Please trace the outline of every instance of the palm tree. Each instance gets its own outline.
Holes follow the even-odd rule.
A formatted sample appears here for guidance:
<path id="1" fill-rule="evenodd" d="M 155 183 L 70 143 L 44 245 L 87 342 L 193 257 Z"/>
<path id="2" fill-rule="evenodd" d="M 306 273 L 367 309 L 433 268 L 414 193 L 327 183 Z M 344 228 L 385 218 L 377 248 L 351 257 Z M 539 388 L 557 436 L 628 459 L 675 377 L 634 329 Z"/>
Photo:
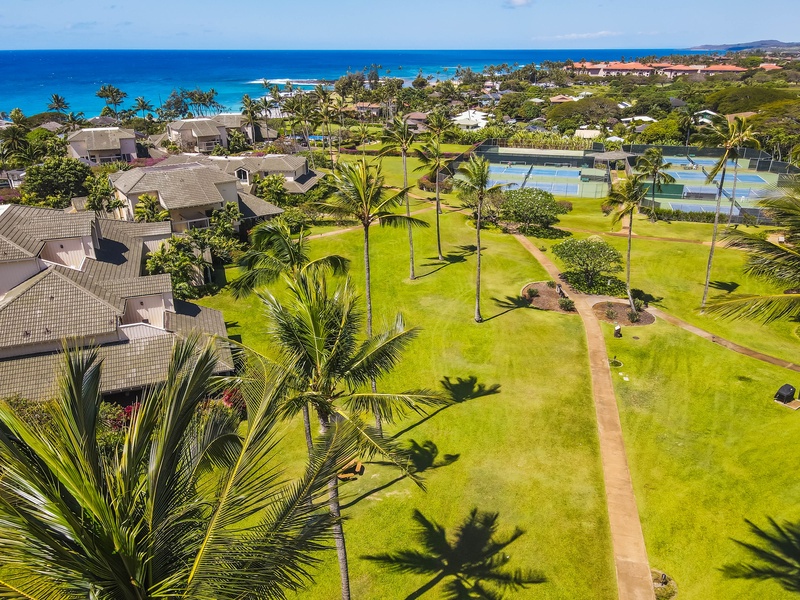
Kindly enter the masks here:
<path id="1" fill-rule="evenodd" d="M 436 222 L 436 232 L 438 260 L 444 260 L 441 243 L 440 226 L 441 203 L 440 202 L 440 177 L 442 173 L 447 171 L 449 166 L 453 159 L 446 158 L 441 150 L 441 146 L 438 139 L 435 138 L 424 144 L 421 149 L 415 150 L 415 155 L 421 164 L 415 171 L 425 170 L 430 178 L 434 178 L 435 182 Z"/>
<path id="2" fill-rule="evenodd" d="M 446 579 L 444 596 L 456 600 L 461 599 L 480 598 L 495 600 L 501 599 L 504 591 L 517 591 L 530 585 L 546 582 L 545 577 L 535 571 L 517 569 L 512 572 L 504 568 L 511 558 L 505 552 L 506 548 L 525 533 L 517 527 L 510 536 L 498 538 L 498 513 L 481 512 L 475 507 L 449 540 L 444 527 L 428 519 L 419 510 L 414 510 L 413 517 L 418 526 L 415 536 L 422 546 L 421 550 L 411 549 L 362 557 L 378 563 L 395 572 L 432 576 L 431 580 L 405 599 L 410 600 L 418 598 Z"/>
<path id="3" fill-rule="evenodd" d="M 118 114 L 118 108 L 122 103 L 128 94 L 124 92 L 112 85 L 106 84 L 101 87 L 96 94 L 96 96 L 104 100 L 107 106 L 114 106 L 113 111 L 116 117 Z"/>
<path id="4" fill-rule="evenodd" d="M 319 123 L 319 118 L 313 97 L 309 94 L 298 95 L 294 115 L 295 120 L 302 128 L 307 146 L 309 150 L 311 168 L 315 169 L 314 158 L 314 153 L 310 143 L 310 135 Z"/>
<path id="5" fill-rule="evenodd" d="M 306 270 L 293 279 L 286 277 L 290 298 L 285 305 L 272 296 L 262 296 L 271 323 L 270 336 L 280 351 L 282 360 L 294 375 L 293 392 L 287 403 L 289 414 L 310 403 L 317 415 L 324 436 L 338 423 L 341 429 L 348 430 L 358 439 L 358 453 L 367 458 L 378 455 L 388 458 L 411 475 L 405 467 L 395 441 L 384 439 L 378 431 L 365 424 L 360 416 L 371 411 L 389 423 L 410 411 L 420 412 L 423 407 L 445 403 L 440 397 L 426 390 L 392 393 L 359 392 L 368 381 L 377 379 L 391 372 L 400 361 L 402 354 L 416 335 L 417 329 L 407 329 L 399 315 L 389 330 L 359 341 L 359 335 L 363 321 L 363 313 L 357 308 L 358 298 L 348 278 L 330 292 L 324 273 L 319 270 Z M 342 600 L 349 600 L 350 592 L 347 552 L 341 518 L 337 476 L 333 475 L 328 479 L 329 507 L 334 518 L 333 531 L 340 571 Z"/>
<path id="6" fill-rule="evenodd" d="M 154 109 L 152 104 L 143 97 L 141 96 L 135 98 L 135 102 L 133 108 L 134 112 L 141 112 L 142 119 L 146 118 L 145 117 L 145 113 L 151 113 Z"/>
<path id="7" fill-rule="evenodd" d="M 636 311 L 631 292 L 630 282 L 632 237 L 632 228 L 635 214 L 640 208 L 646 196 L 646 190 L 642 184 L 643 175 L 635 175 L 624 180 L 620 180 L 609 195 L 608 204 L 616 208 L 613 223 L 619 223 L 627 216 L 629 220 L 627 243 L 626 288 L 631 310 Z"/>
<path id="8" fill-rule="evenodd" d="M 319 122 L 321 123 L 323 136 L 327 138 L 330 156 L 331 168 L 333 168 L 334 164 L 331 128 L 331 123 L 334 113 L 332 94 L 321 84 L 314 87 L 314 94 L 316 101 Z"/>
<path id="9" fill-rule="evenodd" d="M 250 128 L 251 134 L 251 143 L 256 142 L 256 132 L 259 126 L 260 103 L 252 100 L 252 99 L 248 94 L 244 94 L 242 98 L 242 109 L 243 121 L 246 126 Z"/>
<path id="10" fill-rule="evenodd" d="M 443 143 L 446 136 L 455 130 L 455 125 L 443 111 L 437 110 L 430 113 L 426 121 L 426 127 L 430 137 L 440 143 Z"/>
<path id="11" fill-rule="evenodd" d="M 459 167 L 458 172 L 461 176 L 454 181 L 455 186 L 465 195 L 474 197 L 477 205 L 476 216 L 476 238 L 477 242 L 476 255 L 477 259 L 476 268 L 476 294 L 474 319 L 478 324 L 483 321 L 480 309 L 481 279 L 481 221 L 485 197 L 490 193 L 502 188 L 502 184 L 491 184 L 488 160 L 473 154 L 470 159 Z"/>
<path id="12" fill-rule="evenodd" d="M 414 226 L 427 227 L 427 223 L 418 219 L 404 215 L 393 214 L 391 210 L 399 205 L 405 190 L 395 191 L 385 185 L 380 165 L 370 166 L 363 160 L 353 163 L 342 163 L 333 178 L 334 196 L 327 202 L 318 204 L 322 209 L 332 214 L 353 219 L 359 222 L 363 229 L 363 247 L 365 275 L 366 325 L 367 336 L 372 337 L 373 316 L 372 303 L 369 234 L 371 225 L 378 223 L 382 226 L 402 227 L 410 224 Z M 380 414 L 376 412 L 377 429 L 382 432 Z M 373 393 L 375 385 L 373 380 Z"/>
<path id="13" fill-rule="evenodd" d="M 763 199 L 759 204 L 782 230 L 784 243 L 773 242 L 754 234 L 731 230 L 725 236 L 727 246 L 744 250 L 749 258 L 744 272 L 786 289 L 783 293 L 756 296 L 752 295 L 730 297 L 710 303 L 707 307 L 708 313 L 728 318 L 749 318 L 767 323 L 781 319 L 790 319 L 800 316 L 800 294 L 793 293 L 800 287 L 800 252 L 797 245 L 800 241 L 800 181 L 795 181 L 791 188 L 787 188 L 782 197 Z"/>
<path id="14" fill-rule="evenodd" d="M 176 344 L 166 370 L 166 381 L 146 392 L 116 448 L 101 449 L 97 437 L 101 404 L 101 364 L 95 351 L 65 354 L 60 384 L 44 423 L 32 423 L 6 403 L 0 401 L 0 466 L 3 476 L 0 498 L 0 546 L 3 552 L 0 595 L 21 598 L 124 598 L 129 600 L 165 597 L 233 599 L 247 597 L 280 599 L 310 580 L 309 569 L 319 561 L 313 554 L 325 548 L 333 518 L 321 502 L 327 484 L 356 448 L 352 436 L 326 436 L 319 441 L 302 477 L 292 482 L 276 476 L 281 428 L 280 396 L 289 375 L 275 369 L 250 371 L 239 378 L 247 426 L 243 430 L 234 411 L 210 409 L 208 398 L 215 390 L 213 373 L 217 364 L 213 341 L 202 345 L 195 336 Z"/>
<path id="15" fill-rule="evenodd" d="M 313 269 L 329 270 L 338 275 L 345 274 L 349 265 L 349 260 L 339 255 L 331 255 L 312 260 L 309 253 L 309 245 L 304 228 L 300 232 L 298 237 L 293 236 L 288 225 L 283 220 L 270 220 L 259 224 L 250 231 L 250 249 L 244 253 L 239 261 L 239 265 L 244 273 L 230 283 L 233 298 L 240 299 L 267 285 L 276 282 L 282 274 L 287 274 L 291 280 L 296 280 L 301 274 Z M 307 403 L 303 408 L 304 427 L 309 454 L 313 447 L 308 407 Z"/>
<path id="16" fill-rule="evenodd" d="M 370 137 L 370 131 L 369 127 L 367 123 L 362 121 L 351 132 L 353 136 L 356 140 L 358 144 L 362 147 L 362 159 L 364 159 L 366 155 L 366 143 Z"/>
<path id="17" fill-rule="evenodd" d="M 789 162 L 800 166 L 800 144 L 797 144 L 791 148 L 789 154 Z"/>
<path id="18" fill-rule="evenodd" d="M 410 207 L 407 165 L 407 156 L 415 137 L 414 133 L 408 125 L 407 121 L 398 116 L 393 120 L 391 124 L 380 138 L 384 145 L 379 155 L 383 157 L 395 151 L 400 151 L 402 159 L 403 173 L 403 186 L 405 190 L 405 196 L 406 216 L 410 218 L 411 214 Z M 410 258 L 410 280 L 415 280 L 415 267 L 413 239 L 413 232 L 411 223 L 409 221 L 408 230 L 408 234 Z"/>
<path id="19" fill-rule="evenodd" d="M 63 114 L 69 109 L 69 105 L 63 96 L 54 93 L 51 95 L 50 100 L 47 106 L 48 110 L 58 112 Z"/>
<path id="20" fill-rule="evenodd" d="M 653 147 L 646 150 L 643 156 L 638 159 L 636 165 L 636 170 L 647 178 L 652 180 L 651 191 L 651 213 L 650 217 L 654 222 L 656 218 L 655 210 L 656 206 L 655 201 L 655 195 L 657 191 L 660 192 L 663 184 L 669 184 L 674 183 L 675 178 L 665 171 L 669 170 L 673 167 L 672 163 L 664 161 L 662 149 Z"/>
<path id="21" fill-rule="evenodd" d="M 344 121 L 347 104 L 344 98 L 337 94 L 333 99 L 332 104 L 332 109 L 333 113 L 338 119 L 339 124 L 338 133 L 338 146 L 337 163 L 341 156 L 342 134 L 344 127 Z"/>
<path id="22" fill-rule="evenodd" d="M 157 197 L 147 194 L 141 194 L 134 208 L 134 221 L 148 223 L 168 221 L 170 217 L 169 211 L 163 208 Z"/>
<path id="23" fill-rule="evenodd" d="M 66 127 L 68 131 L 73 131 L 81 127 L 85 123 L 84 114 L 83 112 L 73 113 L 75 112 L 69 112 L 64 118 L 64 127 Z"/>
<path id="24" fill-rule="evenodd" d="M 710 130 L 703 135 L 702 141 L 704 146 L 722 146 L 723 152 L 719 159 L 707 174 L 706 183 L 712 183 L 720 174 L 716 198 L 715 214 L 711 245 L 706 272 L 703 296 L 701 306 L 705 307 L 707 300 L 712 266 L 718 231 L 719 215 L 728 161 L 732 159 L 738 159 L 739 153 L 739 148 L 749 145 L 758 146 L 752 126 L 748 125 L 745 119 L 735 116 L 732 122 L 723 116 L 716 116 L 710 126 Z"/>

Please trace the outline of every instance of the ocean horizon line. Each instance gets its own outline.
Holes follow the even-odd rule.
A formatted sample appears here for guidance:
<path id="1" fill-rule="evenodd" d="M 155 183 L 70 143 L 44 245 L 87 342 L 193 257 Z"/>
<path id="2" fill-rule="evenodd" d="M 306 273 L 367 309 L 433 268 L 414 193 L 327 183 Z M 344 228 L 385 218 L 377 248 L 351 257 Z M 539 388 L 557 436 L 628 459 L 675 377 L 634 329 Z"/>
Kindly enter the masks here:
<path id="1" fill-rule="evenodd" d="M 329 52 L 333 53 L 338 52 L 480 52 L 484 51 L 499 52 L 554 51 L 603 51 L 630 50 L 655 50 L 676 51 L 695 50 L 694 46 L 677 48 L 673 47 L 632 47 L 616 46 L 614 47 L 546 47 L 536 48 L 532 47 L 520 48 L 379 48 L 340 48 L 336 49 L 326 48 L 298 48 L 294 49 L 280 48 L 128 48 L 28 48 L 24 49 L 12 48 L 0 48 L 0 52 L 140 52 L 144 53 L 151 52 Z"/>

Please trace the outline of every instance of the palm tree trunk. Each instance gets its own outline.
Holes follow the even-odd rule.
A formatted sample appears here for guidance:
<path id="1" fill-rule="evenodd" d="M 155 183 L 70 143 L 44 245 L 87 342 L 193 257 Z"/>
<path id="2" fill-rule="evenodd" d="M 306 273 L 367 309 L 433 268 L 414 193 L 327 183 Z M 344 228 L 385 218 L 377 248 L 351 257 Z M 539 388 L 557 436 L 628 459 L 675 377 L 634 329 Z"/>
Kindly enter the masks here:
<path id="1" fill-rule="evenodd" d="M 309 408 L 307 403 L 303 405 L 302 411 L 304 426 L 304 430 L 309 456 L 313 455 L 313 439 L 311 430 L 310 421 Z"/>
<path id="2" fill-rule="evenodd" d="M 627 239 L 627 252 L 626 275 L 626 288 L 629 301 L 632 311 L 636 311 L 632 296 L 630 284 L 631 266 L 632 231 L 635 207 L 631 209 L 629 216 L 629 229 Z"/>
<path id="3" fill-rule="evenodd" d="M 334 541 L 337 553 L 337 557 L 339 565 L 341 588 L 341 596 L 342 600 L 350 600 L 351 596 L 349 577 L 349 571 L 346 545 L 341 518 L 341 510 L 338 489 L 338 479 L 335 474 L 328 482 L 329 498 L 329 509 L 335 520 L 332 526 Z M 324 434 L 329 430 L 330 425 L 327 419 L 320 416 L 320 421 L 322 428 Z"/>
<path id="4" fill-rule="evenodd" d="M 407 190 L 408 186 L 407 169 L 407 153 L 404 147 L 402 150 L 403 178 L 403 185 L 406 190 L 405 193 L 406 214 L 409 220 L 411 216 L 410 205 L 410 198 Z M 410 280 L 415 280 L 415 274 L 413 236 L 413 230 L 412 225 L 409 221 L 408 226 L 408 232 L 410 256 Z"/>
<path id="5" fill-rule="evenodd" d="M 441 211 L 440 196 L 439 174 L 438 170 L 435 174 L 436 180 L 435 186 L 436 196 L 436 230 L 437 244 L 438 260 L 440 261 L 444 260 L 441 244 L 440 225 L 440 215 Z"/>
<path id="6" fill-rule="evenodd" d="M 732 219 L 732 215 L 735 203 L 736 191 L 738 176 L 738 156 L 735 160 L 734 171 L 734 179 L 732 188 L 731 199 L 731 204 L 728 217 L 727 223 L 727 227 L 730 227 Z"/>
<path id="7" fill-rule="evenodd" d="M 651 222 L 656 222 L 656 218 L 655 209 L 656 211 L 655 202 L 655 195 L 657 183 L 657 174 L 654 174 L 651 192 L 651 211 L 650 218 Z"/>
<path id="8" fill-rule="evenodd" d="M 701 306 L 705 307 L 707 299 L 709 287 L 712 266 L 717 236 L 720 208 L 723 189 L 726 171 L 727 155 L 724 157 L 725 163 L 723 167 L 717 197 L 711 245 L 707 266 L 706 273 L 703 296 Z"/>
<path id="9" fill-rule="evenodd" d="M 481 216 L 482 212 L 483 198 L 479 197 L 478 200 L 478 208 L 476 220 L 477 259 L 476 270 L 476 293 L 475 312 L 474 319 L 476 323 L 481 323 L 483 319 L 481 315 L 480 308 L 481 276 Z"/>
<path id="10" fill-rule="evenodd" d="M 328 121 L 328 141 L 330 156 L 331 166 L 332 171 L 334 167 L 334 157 L 332 141 L 332 134 L 331 123 L 332 122 Z"/>
<path id="11" fill-rule="evenodd" d="M 369 245 L 369 223 L 364 223 L 364 254 L 365 276 L 365 292 L 367 321 L 366 325 L 368 338 L 372 336 L 372 311 L 371 288 L 371 275 Z M 375 416 L 376 428 L 380 436 L 382 436 L 382 421 L 376 407 L 374 407 L 373 412 Z M 375 379 L 371 379 L 371 387 L 373 395 L 377 392 L 377 388 Z"/>

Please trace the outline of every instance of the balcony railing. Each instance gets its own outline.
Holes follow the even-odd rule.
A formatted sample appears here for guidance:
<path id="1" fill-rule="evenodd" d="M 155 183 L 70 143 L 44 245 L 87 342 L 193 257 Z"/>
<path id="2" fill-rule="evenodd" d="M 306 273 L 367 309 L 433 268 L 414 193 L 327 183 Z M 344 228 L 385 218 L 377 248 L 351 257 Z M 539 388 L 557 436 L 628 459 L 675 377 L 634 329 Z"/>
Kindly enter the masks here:
<path id="1" fill-rule="evenodd" d="M 182 233 L 192 229 L 204 229 L 210 227 L 210 218 L 199 218 L 188 220 L 172 221 L 173 232 L 178 233 Z"/>
<path id="2" fill-rule="evenodd" d="M 198 151 L 203 152 L 208 152 L 212 151 L 217 146 L 221 144 L 221 140 L 217 139 L 212 141 L 198 141 L 196 145 Z"/>

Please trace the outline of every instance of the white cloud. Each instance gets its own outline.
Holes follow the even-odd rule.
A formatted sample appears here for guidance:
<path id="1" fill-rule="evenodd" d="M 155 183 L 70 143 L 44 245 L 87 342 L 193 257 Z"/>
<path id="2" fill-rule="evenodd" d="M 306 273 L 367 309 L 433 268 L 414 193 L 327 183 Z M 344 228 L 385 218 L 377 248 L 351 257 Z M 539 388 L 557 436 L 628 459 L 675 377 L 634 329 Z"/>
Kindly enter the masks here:
<path id="1" fill-rule="evenodd" d="M 572 33 L 558 35 L 541 37 L 534 37 L 533 40 L 576 40 L 593 39 L 619 36 L 623 33 L 618 32 L 603 30 L 604 31 L 580 33 L 576 32 Z"/>
<path id="2" fill-rule="evenodd" d="M 532 4 L 532 0 L 505 0 L 504 5 L 505 8 L 509 8 L 513 9 L 527 6 Z"/>

